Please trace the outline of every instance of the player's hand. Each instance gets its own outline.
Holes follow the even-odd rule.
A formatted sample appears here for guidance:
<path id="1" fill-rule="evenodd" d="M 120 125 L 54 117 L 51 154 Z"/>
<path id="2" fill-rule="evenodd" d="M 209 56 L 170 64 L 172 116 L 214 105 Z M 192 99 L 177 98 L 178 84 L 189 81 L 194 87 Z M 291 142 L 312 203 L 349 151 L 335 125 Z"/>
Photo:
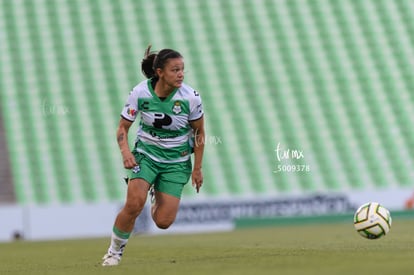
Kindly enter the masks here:
<path id="1" fill-rule="evenodd" d="M 194 169 L 192 173 L 192 184 L 196 189 L 197 193 L 199 193 L 199 191 L 203 183 L 203 175 L 201 169 L 201 168 L 199 169 Z"/>
<path id="2" fill-rule="evenodd" d="M 123 164 L 126 169 L 131 169 L 138 165 L 136 161 L 135 157 L 131 152 L 127 152 L 122 154 L 123 160 Z"/>

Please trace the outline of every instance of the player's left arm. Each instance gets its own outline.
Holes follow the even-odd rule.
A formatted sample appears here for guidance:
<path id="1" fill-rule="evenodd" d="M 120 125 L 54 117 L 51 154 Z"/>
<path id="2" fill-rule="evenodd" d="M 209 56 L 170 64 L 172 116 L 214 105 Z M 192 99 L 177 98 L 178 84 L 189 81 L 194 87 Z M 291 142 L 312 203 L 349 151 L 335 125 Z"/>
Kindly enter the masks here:
<path id="1" fill-rule="evenodd" d="M 205 137 L 204 122 L 204 116 L 196 120 L 189 122 L 194 131 L 194 163 L 192 175 L 192 184 L 196 189 L 198 193 L 203 183 L 202 165 L 202 161 L 204 152 Z"/>

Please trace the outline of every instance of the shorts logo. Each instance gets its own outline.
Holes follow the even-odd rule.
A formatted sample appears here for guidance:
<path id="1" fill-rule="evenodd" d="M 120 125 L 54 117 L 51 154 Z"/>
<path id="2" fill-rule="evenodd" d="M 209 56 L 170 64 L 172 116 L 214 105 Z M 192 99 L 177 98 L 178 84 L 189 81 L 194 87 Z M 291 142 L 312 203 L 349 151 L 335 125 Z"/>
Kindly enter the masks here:
<path id="1" fill-rule="evenodd" d="M 172 111 L 176 114 L 177 114 L 181 113 L 182 109 L 181 110 L 181 105 L 180 101 L 175 101 Z"/>
<path id="2" fill-rule="evenodd" d="M 140 165 L 138 165 L 136 166 L 131 169 L 133 173 L 137 173 L 140 172 L 141 168 L 140 169 Z"/>

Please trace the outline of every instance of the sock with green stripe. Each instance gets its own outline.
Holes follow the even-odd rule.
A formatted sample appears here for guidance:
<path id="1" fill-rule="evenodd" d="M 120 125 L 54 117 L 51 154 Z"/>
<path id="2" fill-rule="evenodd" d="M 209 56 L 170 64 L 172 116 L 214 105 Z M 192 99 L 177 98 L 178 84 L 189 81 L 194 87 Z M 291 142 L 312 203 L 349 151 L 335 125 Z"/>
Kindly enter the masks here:
<path id="1" fill-rule="evenodd" d="M 108 250 L 108 253 L 114 255 L 122 256 L 125 247 L 127 243 L 130 236 L 131 232 L 124 232 L 120 230 L 114 226 L 113 229 L 111 239 L 111 244 Z"/>

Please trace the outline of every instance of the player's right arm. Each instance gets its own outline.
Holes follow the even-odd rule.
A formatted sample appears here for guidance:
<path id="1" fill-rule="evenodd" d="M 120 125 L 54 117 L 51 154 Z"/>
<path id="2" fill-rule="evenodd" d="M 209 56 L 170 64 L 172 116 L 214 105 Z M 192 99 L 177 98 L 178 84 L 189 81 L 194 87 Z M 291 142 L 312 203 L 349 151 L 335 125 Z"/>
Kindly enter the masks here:
<path id="1" fill-rule="evenodd" d="M 124 167 L 127 169 L 130 169 L 136 166 L 137 164 L 134 156 L 131 152 L 129 148 L 128 137 L 128 133 L 129 129 L 133 122 L 130 121 L 122 117 L 121 117 L 117 131 L 117 140 L 123 160 Z"/>
<path id="2" fill-rule="evenodd" d="M 128 137 L 128 133 L 131 126 L 135 120 L 137 116 L 139 108 L 138 107 L 138 86 L 136 86 L 130 93 L 128 97 L 127 101 L 121 113 L 121 117 L 117 131 L 117 140 L 121 153 L 123 160 L 124 167 L 127 169 L 131 169 L 137 165 L 135 158 L 131 151 L 129 147 Z"/>

